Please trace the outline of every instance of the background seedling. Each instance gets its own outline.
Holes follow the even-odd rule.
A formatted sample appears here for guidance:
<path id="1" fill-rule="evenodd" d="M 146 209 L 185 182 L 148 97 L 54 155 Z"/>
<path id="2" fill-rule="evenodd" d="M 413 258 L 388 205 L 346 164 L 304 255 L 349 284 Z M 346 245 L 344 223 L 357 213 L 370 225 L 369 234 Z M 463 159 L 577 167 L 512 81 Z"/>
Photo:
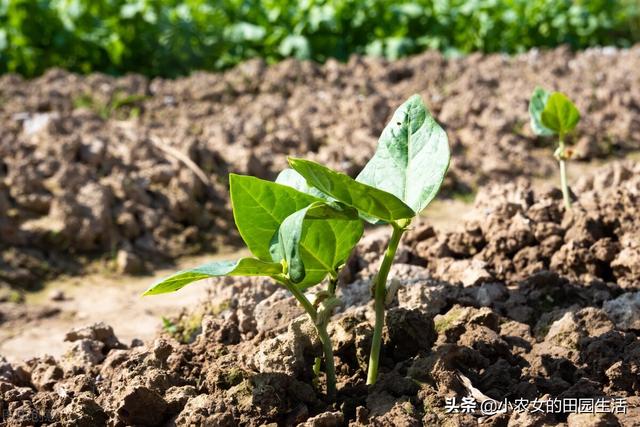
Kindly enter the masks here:
<path id="1" fill-rule="evenodd" d="M 327 331 L 327 325 L 332 312 L 338 302 L 334 294 L 339 270 L 362 235 L 363 225 L 356 210 L 338 202 L 327 200 L 315 190 L 308 187 L 296 172 L 289 170 L 281 174 L 276 183 L 249 176 L 230 175 L 230 189 L 234 218 L 240 234 L 254 256 L 232 261 L 218 261 L 176 273 L 151 286 L 143 295 L 151 295 L 177 291 L 192 282 L 211 277 L 222 276 L 270 276 L 289 290 L 302 306 L 315 325 L 323 348 L 327 381 L 327 397 L 334 400 L 336 389 L 335 371 L 331 344 Z M 318 293 L 312 302 L 305 294 L 304 290 L 323 281 L 329 275 L 329 285 L 326 291 Z"/>
<path id="2" fill-rule="evenodd" d="M 534 133 L 540 136 L 545 136 L 558 135 L 558 145 L 554 153 L 554 155 L 559 162 L 561 185 L 565 207 L 571 209 L 571 201 L 567 179 L 566 162 L 571 156 L 571 151 L 566 148 L 565 141 L 566 135 L 573 131 L 580 119 L 580 112 L 575 106 L 564 94 L 557 92 L 550 93 L 539 87 L 534 90 L 529 106 L 529 111 L 531 119 L 531 126 Z"/>
<path id="3" fill-rule="evenodd" d="M 446 134 L 429 113 L 419 95 L 414 95 L 399 107 L 381 135 L 376 153 L 355 180 L 345 175 L 308 160 L 290 158 L 289 162 L 292 168 L 305 178 L 308 184 L 330 197 L 358 210 L 362 218 L 372 223 L 389 223 L 392 228 L 392 234 L 374 283 L 375 321 L 367 379 L 367 384 L 374 384 L 377 378 L 385 312 L 385 301 L 387 294 L 387 278 L 401 238 L 413 219 L 433 200 L 440 188 L 449 165 L 450 153 Z"/>

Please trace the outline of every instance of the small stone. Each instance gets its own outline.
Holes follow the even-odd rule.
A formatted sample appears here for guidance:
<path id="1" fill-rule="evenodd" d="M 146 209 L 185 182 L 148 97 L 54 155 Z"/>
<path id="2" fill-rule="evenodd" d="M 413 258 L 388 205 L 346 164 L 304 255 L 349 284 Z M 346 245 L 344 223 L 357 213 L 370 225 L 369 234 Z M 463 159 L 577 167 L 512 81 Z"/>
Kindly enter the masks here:
<path id="1" fill-rule="evenodd" d="M 115 335 L 112 327 L 102 322 L 99 322 L 92 325 L 71 330 L 66 335 L 64 340 L 67 341 L 72 342 L 84 339 L 99 341 L 105 345 L 105 351 L 108 351 L 112 349 L 121 349 L 125 347 L 118 339 Z"/>
<path id="2" fill-rule="evenodd" d="M 633 293 L 625 293 L 615 299 L 604 302 L 603 309 L 609 318 L 611 318 L 619 329 L 624 330 L 636 330 L 640 329 L 640 292 Z"/>
<path id="3" fill-rule="evenodd" d="M 116 262 L 116 269 L 119 274 L 128 274 L 132 275 L 141 274 L 145 272 L 144 264 L 142 261 L 135 253 L 121 249 L 117 251 Z"/>
<path id="4" fill-rule="evenodd" d="M 55 302 L 63 301 L 67 298 L 66 297 L 65 293 L 61 290 L 59 289 L 55 289 L 50 292 L 49 296 L 49 300 L 52 301 L 57 301 Z"/>

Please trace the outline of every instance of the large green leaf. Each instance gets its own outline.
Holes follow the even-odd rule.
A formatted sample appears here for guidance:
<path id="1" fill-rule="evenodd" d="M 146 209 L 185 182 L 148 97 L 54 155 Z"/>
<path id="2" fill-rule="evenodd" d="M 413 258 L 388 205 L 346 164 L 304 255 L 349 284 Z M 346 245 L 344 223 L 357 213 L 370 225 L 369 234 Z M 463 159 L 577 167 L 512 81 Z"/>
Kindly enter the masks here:
<path id="1" fill-rule="evenodd" d="M 142 294 L 145 295 L 152 295 L 173 292 L 178 290 L 190 283 L 196 281 L 211 277 L 224 276 L 272 276 L 280 274 L 284 271 L 282 264 L 273 262 L 266 262 L 253 258 L 241 258 L 240 260 L 234 261 L 220 261 L 208 263 L 198 267 L 178 272 L 154 284 Z"/>
<path id="2" fill-rule="evenodd" d="M 543 125 L 541 119 L 541 115 L 544 110 L 550 95 L 547 91 L 540 87 L 536 87 L 531 97 L 529 105 L 530 123 L 532 129 L 535 134 L 541 136 L 550 136 L 554 134 L 554 132 Z"/>
<path id="3" fill-rule="evenodd" d="M 309 184 L 337 200 L 347 205 L 355 208 L 368 217 L 374 217 L 386 221 L 393 221 L 406 218 L 412 218 L 415 214 L 412 209 L 392 194 L 359 182 L 344 174 L 332 170 L 312 161 L 301 159 L 289 158 L 290 166 L 306 179 Z"/>
<path id="4" fill-rule="evenodd" d="M 447 135 L 430 114 L 419 95 L 413 95 L 396 110 L 390 122 L 382 132 L 376 152 L 355 180 L 392 194 L 405 203 L 417 214 L 428 205 L 440 189 L 449 165 L 450 154 Z"/>
<path id="5" fill-rule="evenodd" d="M 272 244 L 272 258 L 277 259 L 286 259 L 289 278 L 295 283 L 302 283 L 308 286 L 318 283 L 329 273 L 335 274 L 340 266 L 345 263 L 347 258 L 355 245 L 359 240 L 363 232 L 363 225 L 355 209 L 333 203 L 316 202 L 290 215 L 284 220 L 277 233 Z"/>
<path id="6" fill-rule="evenodd" d="M 259 179 L 254 177 L 241 175 L 230 174 L 230 192 L 235 222 L 241 236 L 254 256 L 264 261 L 272 261 L 270 250 L 270 243 L 284 219 L 293 213 L 317 201 L 322 200 L 299 191 L 292 187 Z"/>
<path id="7" fill-rule="evenodd" d="M 544 126 L 560 135 L 565 135 L 574 129 L 580 119 L 580 112 L 572 102 L 563 94 L 558 92 L 554 92 L 549 97 L 544 109 L 541 114 L 541 121 Z"/>

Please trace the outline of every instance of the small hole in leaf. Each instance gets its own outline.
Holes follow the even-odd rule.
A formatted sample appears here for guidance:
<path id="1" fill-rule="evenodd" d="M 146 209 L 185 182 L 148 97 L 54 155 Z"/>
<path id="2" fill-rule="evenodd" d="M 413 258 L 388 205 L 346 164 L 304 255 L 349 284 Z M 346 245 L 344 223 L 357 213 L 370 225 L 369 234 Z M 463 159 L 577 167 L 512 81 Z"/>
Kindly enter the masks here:
<path id="1" fill-rule="evenodd" d="M 397 122 L 397 125 L 400 126 L 401 126 L 401 122 Z"/>

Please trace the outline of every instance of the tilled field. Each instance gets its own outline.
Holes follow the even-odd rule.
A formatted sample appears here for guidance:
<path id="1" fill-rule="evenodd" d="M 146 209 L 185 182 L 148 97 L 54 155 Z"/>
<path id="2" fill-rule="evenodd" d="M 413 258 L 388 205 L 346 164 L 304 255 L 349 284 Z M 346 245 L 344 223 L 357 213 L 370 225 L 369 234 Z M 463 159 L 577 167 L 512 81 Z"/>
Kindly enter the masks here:
<path id="1" fill-rule="evenodd" d="M 194 328 L 192 312 L 175 321 L 174 335 L 164 334 L 148 345 L 139 342 L 123 345 L 107 325 L 95 325 L 68 333 L 73 348 L 58 361 L 50 357 L 36 358 L 21 365 L 4 363 L 0 366 L 0 401 L 9 426 L 32 425 L 34 420 L 57 425 L 260 425 L 268 424 L 313 426 L 476 426 L 636 426 L 640 424 L 640 255 L 638 219 L 640 215 L 640 163 L 615 162 L 580 180 L 573 188 L 578 198 L 571 213 L 564 210 L 559 190 L 533 188 L 527 180 L 487 188 L 478 195 L 471 220 L 455 232 L 441 232 L 425 223 L 417 223 L 400 247 L 391 277 L 401 283 L 397 297 L 388 310 L 380 379 L 373 388 L 364 384 L 373 310 L 368 290 L 388 235 L 374 230 L 359 244 L 343 276 L 338 294 L 344 303 L 330 325 L 336 359 L 339 393 L 335 405 L 324 400 L 322 379 L 314 380 L 312 365 L 320 350 L 313 328 L 291 297 L 266 279 L 224 279 L 213 281 L 211 301 L 199 326 Z M 445 399 L 470 395 L 480 400 L 575 398 L 626 398 L 626 413 L 566 414 L 528 411 L 482 416 L 478 412 L 446 414 Z M 188 337 L 188 327 L 198 334 L 193 342 L 181 345 L 174 336 Z"/>
<path id="2" fill-rule="evenodd" d="M 318 160 L 354 175 L 372 154 L 379 134 L 394 108 L 414 92 L 420 93 L 448 133 L 453 151 L 452 166 L 447 178 L 444 195 L 450 197 L 475 192 L 480 185 L 523 177 L 549 176 L 556 168 L 546 141 L 534 138 L 528 126 L 527 100 L 536 84 L 566 92 L 584 113 L 575 140 L 575 157 L 582 161 L 640 150 L 640 47 L 628 50 L 600 49 L 576 53 L 563 49 L 514 56 L 492 55 L 447 59 L 438 53 L 428 53 L 392 63 L 378 59 L 354 57 L 347 65 L 330 61 L 324 65 L 289 60 L 269 68 L 259 61 L 248 62 L 223 74 L 198 74 L 178 80 L 148 80 L 139 76 L 116 78 L 96 74 L 85 77 L 54 70 L 31 82 L 12 75 L 0 76 L 0 275 L 0 281 L 13 287 L 29 288 L 55 273 L 80 270 L 85 256 L 112 256 L 121 272 L 137 273 L 159 262 L 198 251 L 209 251 L 238 243 L 228 205 L 226 176 L 230 171 L 272 178 L 285 166 L 286 154 L 298 154 Z M 530 252 L 519 257 L 540 257 Z"/>

